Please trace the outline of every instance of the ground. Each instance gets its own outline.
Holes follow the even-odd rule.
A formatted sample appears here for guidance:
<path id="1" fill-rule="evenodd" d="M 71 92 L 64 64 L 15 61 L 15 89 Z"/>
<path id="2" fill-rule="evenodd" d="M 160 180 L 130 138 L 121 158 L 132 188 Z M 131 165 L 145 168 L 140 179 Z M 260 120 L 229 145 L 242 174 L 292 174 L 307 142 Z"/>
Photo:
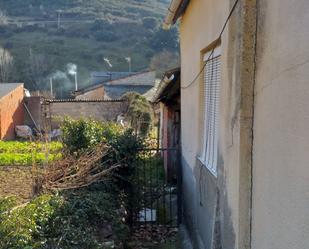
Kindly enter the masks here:
<path id="1" fill-rule="evenodd" d="M 32 179 L 31 168 L 27 167 L 0 167 L 0 197 L 15 196 L 17 196 L 19 202 L 24 202 L 29 201 L 32 195 L 32 185 L 33 181 Z"/>

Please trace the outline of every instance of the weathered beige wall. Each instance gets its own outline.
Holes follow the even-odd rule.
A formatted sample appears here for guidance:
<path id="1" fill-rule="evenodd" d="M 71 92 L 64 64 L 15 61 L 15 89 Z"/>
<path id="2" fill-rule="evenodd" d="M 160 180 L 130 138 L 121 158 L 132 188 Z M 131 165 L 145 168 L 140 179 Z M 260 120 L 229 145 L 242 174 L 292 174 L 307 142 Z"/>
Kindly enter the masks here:
<path id="1" fill-rule="evenodd" d="M 60 102 L 55 101 L 50 103 L 51 116 L 53 119 L 53 123 L 52 125 L 55 129 L 59 124 L 58 117 L 62 118 L 67 116 L 78 119 L 79 118 L 90 118 L 101 121 L 116 121 L 118 115 L 126 112 L 127 108 L 127 102 L 123 101 L 58 101 Z"/>
<path id="2" fill-rule="evenodd" d="M 257 70 L 255 96 L 256 103 L 255 110 L 254 128 L 253 207 L 253 234 L 252 249 L 309 249 L 309 129 L 309 31 L 308 27 L 309 21 L 309 0 L 259 0 L 257 52 Z"/>
<path id="3" fill-rule="evenodd" d="M 102 85 L 101 87 L 99 87 L 90 91 L 83 93 L 77 96 L 76 95 L 76 99 L 87 100 L 103 100 L 104 98 L 104 93 L 105 95 L 104 88 Z"/>
<path id="4" fill-rule="evenodd" d="M 184 202 L 185 218 L 196 248 L 235 248 L 239 249 L 247 248 L 250 241 L 250 179 L 251 157 L 251 114 L 253 90 L 251 95 L 253 80 L 253 58 L 254 48 L 253 37 L 251 33 L 255 26 L 254 5 L 255 1 L 242 0 L 237 7 L 221 40 L 222 59 L 220 119 L 219 132 L 219 153 L 218 178 L 214 177 L 197 159 L 200 152 L 202 133 L 201 125 L 203 118 L 200 104 L 203 97 L 202 82 L 198 81 L 181 91 L 182 103 L 181 107 L 182 115 L 182 141 Z M 201 69 L 201 56 L 204 49 L 217 39 L 234 1 L 218 0 L 192 0 L 181 21 L 180 29 L 181 51 L 181 67 L 182 87 L 186 87 L 195 77 Z M 241 21 L 248 17 L 247 23 L 251 25 L 245 26 Z M 216 244 L 216 237 L 220 244 Z M 251 14 L 253 19 L 248 18 Z"/>

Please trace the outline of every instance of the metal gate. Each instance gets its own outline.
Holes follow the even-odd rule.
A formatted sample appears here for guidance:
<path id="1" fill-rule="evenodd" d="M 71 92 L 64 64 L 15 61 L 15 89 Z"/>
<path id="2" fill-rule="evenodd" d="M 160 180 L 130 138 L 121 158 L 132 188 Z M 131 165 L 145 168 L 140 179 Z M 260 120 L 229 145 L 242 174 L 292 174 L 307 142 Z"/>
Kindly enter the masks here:
<path id="1" fill-rule="evenodd" d="M 136 161 L 136 165 L 134 189 L 134 198 L 137 204 L 135 209 L 133 221 L 135 227 L 146 226 L 163 226 L 173 228 L 177 227 L 181 220 L 181 172 L 179 156 L 179 150 L 175 148 L 158 148 L 154 149 L 144 149 L 139 152 Z"/>

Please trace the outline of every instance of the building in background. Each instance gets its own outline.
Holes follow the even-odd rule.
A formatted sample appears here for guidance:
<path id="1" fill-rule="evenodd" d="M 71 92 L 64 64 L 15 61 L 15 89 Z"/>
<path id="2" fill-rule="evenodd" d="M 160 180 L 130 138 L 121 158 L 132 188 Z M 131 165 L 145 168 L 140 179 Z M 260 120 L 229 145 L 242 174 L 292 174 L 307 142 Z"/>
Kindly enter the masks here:
<path id="1" fill-rule="evenodd" d="M 201 0 L 172 0 L 165 21 L 165 26 L 168 27 L 180 19 L 181 73 L 181 125 L 184 220 L 194 249 L 300 249 L 309 248 L 308 232 L 309 228 L 309 152 L 309 80 L 308 64 L 309 48 L 308 42 L 309 2 L 302 0 L 239 0 L 223 1 Z"/>
<path id="2" fill-rule="evenodd" d="M 164 167 L 167 174 L 168 180 L 172 180 L 177 177 L 176 170 L 177 172 L 177 163 L 179 163 L 178 156 L 178 151 L 180 148 L 180 144 L 181 140 L 180 135 L 180 119 L 181 115 L 180 104 L 180 68 L 176 68 L 165 73 L 162 80 L 159 85 L 156 94 L 155 94 L 152 102 L 157 105 L 156 112 L 159 118 L 159 138 L 160 148 L 167 149 L 163 151 Z"/>
<path id="3" fill-rule="evenodd" d="M 147 71 L 145 72 L 134 73 L 126 74 L 128 73 L 123 73 L 124 76 L 120 77 L 120 73 L 118 73 L 110 79 L 102 77 L 103 82 L 97 83 L 92 86 L 85 88 L 75 92 L 75 99 L 81 99 L 85 100 L 89 99 L 110 100 L 120 99 L 125 93 L 130 92 L 136 92 L 142 94 L 146 93 L 155 86 L 155 80 L 156 80 L 154 71 Z"/>
<path id="4" fill-rule="evenodd" d="M 134 72 L 91 72 L 91 85 L 94 85 L 101 84 L 104 82 L 106 82 L 122 78 L 132 75 L 137 74 Z"/>
<path id="5" fill-rule="evenodd" d="M 23 104 L 24 94 L 24 85 L 21 83 L 0 83 L 0 140 L 11 140 L 15 138 L 15 125 L 23 125 L 24 121 L 24 108 Z"/>

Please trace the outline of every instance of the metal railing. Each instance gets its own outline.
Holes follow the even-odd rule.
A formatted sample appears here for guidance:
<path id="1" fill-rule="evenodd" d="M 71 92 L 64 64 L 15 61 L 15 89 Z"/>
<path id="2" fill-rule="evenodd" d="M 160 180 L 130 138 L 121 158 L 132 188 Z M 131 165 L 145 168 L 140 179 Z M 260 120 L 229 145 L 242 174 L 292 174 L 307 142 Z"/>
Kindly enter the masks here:
<path id="1" fill-rule="evenodd" d="M 134 189 L 134 197 L 137 204 L 134 213 L 134 225 L 137 226 L 145 225 L 150 226 L 155 226 L 155 225 L 171 227 L 177 227 L 181 218 L 181 173 L 179 159 L 179 151 L 175 148 L 159 148 L 151 149 L 145 148 L 139 152 L 136 161 L 135 181 L 133 189 Z"/>

